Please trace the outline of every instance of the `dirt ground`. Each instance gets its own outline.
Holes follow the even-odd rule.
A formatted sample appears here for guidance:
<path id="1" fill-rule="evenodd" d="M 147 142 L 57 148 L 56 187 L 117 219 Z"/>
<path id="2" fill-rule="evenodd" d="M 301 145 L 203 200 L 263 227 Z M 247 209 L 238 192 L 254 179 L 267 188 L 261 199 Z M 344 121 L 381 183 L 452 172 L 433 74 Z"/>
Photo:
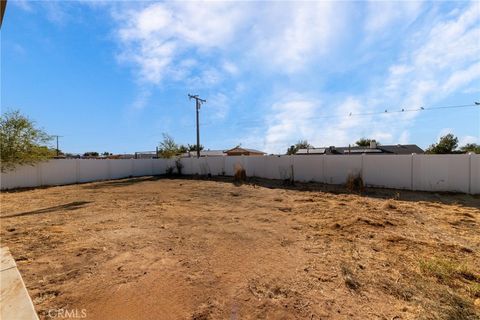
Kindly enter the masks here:
<path id="1" fill-rule="evenodd" d="M 309 183 L 290 186 L 275 181 L 255 180 L 235 186 L 230 179 L 201 180 L 193 177 L 178 179 L 149 177 L 1 193 L 1 244 L 10 248 L 41 319 L 60 318 L 58 310 L 76 310 L 76 318 L 86 315 L 88 319 L 415 319 L 480 319 L 480 198 L 467 195 L 452 195 L 376 189 L 368 189 L 361 194 L 351 193 L 342 188 Z"/>

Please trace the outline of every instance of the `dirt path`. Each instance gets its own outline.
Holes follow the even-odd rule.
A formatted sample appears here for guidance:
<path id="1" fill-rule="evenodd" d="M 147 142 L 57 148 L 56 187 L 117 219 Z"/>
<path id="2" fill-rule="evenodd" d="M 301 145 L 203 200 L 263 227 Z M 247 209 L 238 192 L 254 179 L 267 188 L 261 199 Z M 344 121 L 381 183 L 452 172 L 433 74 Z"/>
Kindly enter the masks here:
<path id="1" fill-rule="evenodd" d="M 263 181 L 237 186 L 226 180 L 165 179 L 141 178 L 5 193 L 1 194 L 1 244 L 9 246 L 41 318 L 50 319 L 53 310 L 85 310 L 88 319 L 394 319 L 478 319 L 480 312 L 480 198 L 464 195 L 447 195 L 379 190 L 369 190 L 363 195 L 350 194 L 340 188 L 309 184 L 285 187 L 278 182 Z"/>

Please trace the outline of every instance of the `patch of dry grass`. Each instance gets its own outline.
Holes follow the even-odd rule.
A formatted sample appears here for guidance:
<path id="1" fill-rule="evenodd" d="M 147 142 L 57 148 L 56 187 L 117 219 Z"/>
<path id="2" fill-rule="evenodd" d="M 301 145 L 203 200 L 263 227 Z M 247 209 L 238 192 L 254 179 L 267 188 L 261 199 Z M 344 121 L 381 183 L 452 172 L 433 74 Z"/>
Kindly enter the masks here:
<path id="1" fill-rule="evenodd" d="M 465 264 L 460 263 L 444 259 L 435 258 L 428 260 L 422 260 L 419 264 L 421 272 L 426 275 L 436 277 L 438 281 L 444 284 L 448 285 L 453 283 L 455 279 L 461 279 L 469 281 L 473 281 L 477 282 L 480 281 L 480 277 L 468 266 Z"/>

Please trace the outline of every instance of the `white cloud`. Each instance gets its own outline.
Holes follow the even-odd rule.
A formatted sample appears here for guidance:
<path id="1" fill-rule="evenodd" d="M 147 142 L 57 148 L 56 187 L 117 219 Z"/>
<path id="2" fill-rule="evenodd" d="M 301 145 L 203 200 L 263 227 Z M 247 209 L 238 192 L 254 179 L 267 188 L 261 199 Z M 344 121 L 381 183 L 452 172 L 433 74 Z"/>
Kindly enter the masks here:
<path id="1" fill-rule="evenodd" d="M 395 24 L 401 23 L 403 27 L 407 26 L 415 20 L 421 12 L 423 4 L 422 1 L 369 1 L 367 9 L 367 17 L 365 26 L 366 32 L 374 32 L 375 34 L 384 33 L 386 29 Z"/>
<path id="2" fill-rule="evenodd" d="M 126 18 L 122 17 L 117 18 L 122 26 L 118 32 L 122 50 L 119 56 L 121 61 L 132 62 L 139 67 L 139 74 L 142 80 L 150 83 L 159 84 L 164 78 L 172 76 L 177 80 L 182 80 L 190 76 L 191 72 L 186 70 L 194 65 L 182 65 L 185 55 L 192 50 L 197 51 L 197 55 L 205 54 L 214 49 L 220 50 L 231 42 L 244 16 L 241 6 L 226 2 L 168 2 L 149 4 L 143 8 L 129 11 Z M 213 66 L 203 64 L 204 70 L 200 80 L 206 80 L 208 84 L 215 83 L 218 77 Z"/>
<path id="3" fill-rule="evenodd" d="M 121 46 L 120 61 L 133 62 L 140 69 L 139 74 L 142 80 L 157 84 L 172 74 L 176 74 L 179 62 L 184 55 L 193 54 L 201 57 L 203 68 L 216 69 L 231 75 L 238 75 L 239 67 L 227 58 L 232 54 L 241 59 L 247 59 L 249 65 L 267 67 L 280 73 L 289 73 L 298 71 L 306 67 L 311 62 L 331 52 L 341 37 L 342 26 L 347 22 L 345 4 L 332 2 L 304 3 L 271 2 L 265 3 L 225 2 L 168 2 L 150 4 L 140 9 L 130 10 L 127 15 L 117 15 L 120 25 L 118 33 Z"/>
<path id="4" fill-rule="evenodd" d="M 133 109 L 139 110 L 144 108 L 148 102 L 149 99 L 151 95 L 151 90 L 146 89 L 142 89 L 138 94 L 135 100 L 132 105 L 133 107 Z"/>
<path id="5" fill-rule="evenodd" d="M 365 74 L 365 82 L 370 84 L 363 93 L 353 95 L 345 87 L 345 94 L 323 99 L 325 93 L 320 86 L 317 94 L 286 94 L 280 99 L 272 97 L 269 111 L 265 118 L 265 148 L 270 152 L 278 152 L 297 140 L 305 138 L 318 146 L 348 144 L 363 136 L 376 138 L 385 144 L 409 141 L 409 131 L 419 113 L 409 112 L 377 116 L 347 117 L 351 113 L 363 113 L 387 109 L 408 109 L 432 105 L 458 91 L 469 90 L 480 80 L 480 47 L 477 42 L 480 37 L 480 11 L 476 2 L 445 14 L 436 10 L 435 3 L 427 9 L 423 2 L 403 2 L 374 2 L 368 4 L 367 14 L 360 32 L 367 39 L 366 43 L 359 40 L 361 50 L 375 56 L 376 45 L 393 33 L 406 32 L 398 37 L 404 41 L 397 46 L 400 50 L 383 74 Z M 254 72 L 260 69 L 272 75 L 301 75 L 312 67 L 318 68 L 324 59 L 332 58 L 337 54 L 347 30 L 353 30 L 358 20 L 350 24 L 351 12 L 349 4 L 335 2 L 304 2 L 300 3 L 280 2 L 255 3 L 243 2 L 167 2 L 163 3 L 147 3 L 118 18 L 119 26 L 118 34 L 121 48 L 119 56 L 122 61 L 134 64 L 142 81 L 159 85 L 165 80 L 183 82 L 188 89 L 216 88 L 227 81 L 244 73 L 246 66 Z M 228 111 L 223 92 L 208 100 L 218 106 L 220 118 L 224 119 Z M 333 114 L 339 117 L 331 119 L 318 119 L 319 115 Z M 272 83 L 272 89 L 278 91 L 277 83 Z M 287 92 L 301 90 L 290 87 Z M 426 16 L 425 20 L 419 20 L 421 14 Z"/>
<path id="6" fill-rule="evenodd" d="M 206 107 L 205 114 L 208 116 L 207 121 L 211 120 L 212 121 L 223 120 L 228 113 L 229 109 L 229 99 L 225 94 L 221 93 L 217 93 L 210 97 L 207 102 L 208 104 Z"/>
<path id="7" fill-rule="evenodd" d="M 411 109 L 432 105 L 458 91 L 465 90 L 480 80 L 480 64 L 478 60 L 480 49 L 478 42 L 480 35 L 480 11 L 477 4 L 473 4 L 469 7 L 434 24 L 417 31 L 413 41 L 405 48 L 397 62 L 390 66 L 384 76 L 362 94 L 357 96 L 349 96 L 338 102 L 329 102 L 339 117 L 329 120 L 313 121 L 310 116 L 318 113 L 318 107 L 310 100 L 305 101 L 300 98 L 281 104 L 282 108 L 279 113 L 278 107 L 272 107 L 267 119 L 274 117 L 275 121 L 268 123 L 266 142 L 271 144 L 269 151 L 282 152 L 284 148 L 299 138 L 306 138 L 316 146 L 347 145 L 362 136 L 374 138 L 384 143 L 406 143 L 409 139 L 408 130 L 420 112 L 388 113 L 376 116 L 348 117 L 351 111 L 354 114 L 385 110 Z M 379 25 L 385 22 L 375 22 Z"/>
<path id="8" fill-rule="evenodd" d="M 339 2 L 291 2 L 269 3 L 262 13 L 262 18 L 257 20 L 253 30 L 253 51 L 257 58 L 265 62 L 267 66 L 278 69 L 277 71 L 290 73 L 300 71 L 315 59 L 320 59 L 328 53 L 334 50 L 335 44 L 339 42 L 342 36 L 342 29 L 347 21 L 347 11 L 345 5 Z"/>
<path id="9" fill-rule="evenodd" d="M 467 144 L 473 143 L 480 144 L 480 137 L 476 136 L 478 137 L 467 135 L 465 136 L 459 137 L 459 145 L 460 147 L 463 146 Z"/>
<path id="10" fill-rule="evenodd" d="M 236 75 L 239 73 L 239 69 L 238 69 L 237 65 L 229 61 L 225 61 L 222 66 L 223 70 L 232 75 Z"/>
<path id="11" fill-rule="evenodd" d="M 347 98 L 343 103 L 337 106 L 334 116 L 328 113 L 327 105 L 320 100 L 304 94 L 292 93 L 286 93 L 283 101 L 273 104 L 271 108 L 271 112 L 266 118 L 268 128 L 266 132 L 266 136 L 264 148 L 270 153 L 280 153 L 285 152 L 286 147 L 300 140 L 306 139 L 316 147 L 336 145 L 336 146 L 352 144 L 350 133 L 352 130 L 356 130 L 362 122 L 361 118 L 347 115 L 359 113 L 363 107 L 359 101 L 352 97 Z"/>
<path id="12" fill-rule="evenodd" d="M 304 98 L 298 94 L 290 94 L 290 97 L 286 98 L 285 101 L 275 103 L 272 107 L 272 114 L 268 122 L 268 128 L 266 133 L 265 142 L 266 152 L 280 152 L 281 149 L 299 139 L 304 139 L 310 137 L 315 130 L 312 126 L 312 122 L 311 118 L 315 116 L 315 112 L 319 109 L 320 105 L 319 101 Z"/>
<path id="13" fill-rule="evenodd" d="M 21 9 L 26 11 L 31 12 L 33 9 L 31 5 L 30 1 L 26 0 L 15 0 L 13 1 L 9 1 L 8 4 L 9 5 L 11 4 L 16 6 Z M 8 8 L 7 9 L 8 11 Z"/>

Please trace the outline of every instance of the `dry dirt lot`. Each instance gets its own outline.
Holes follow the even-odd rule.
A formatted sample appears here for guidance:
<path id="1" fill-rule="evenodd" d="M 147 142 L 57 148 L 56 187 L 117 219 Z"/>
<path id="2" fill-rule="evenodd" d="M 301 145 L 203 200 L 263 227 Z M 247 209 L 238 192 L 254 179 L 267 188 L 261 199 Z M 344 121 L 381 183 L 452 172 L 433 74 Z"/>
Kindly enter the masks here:
<path id="1" fill-rule="evenodd" d="M 466 195 L 450 195 L 374 189 L 369 189 L 360 194 L 350 193 L 343 188 L 313 184 L 284 185 L 280 182 L 257 180 L 237 186 L 228 179 L 202 180 L 193 178 L 163 179 L 149 177 L 1 193 L 1 242 L 10 248 L 41 318 L 50 319 L 49 310 L 86 310 L 87 319 L 445 319 L 478 319 L 480 314 L 480 198 Z"/>

